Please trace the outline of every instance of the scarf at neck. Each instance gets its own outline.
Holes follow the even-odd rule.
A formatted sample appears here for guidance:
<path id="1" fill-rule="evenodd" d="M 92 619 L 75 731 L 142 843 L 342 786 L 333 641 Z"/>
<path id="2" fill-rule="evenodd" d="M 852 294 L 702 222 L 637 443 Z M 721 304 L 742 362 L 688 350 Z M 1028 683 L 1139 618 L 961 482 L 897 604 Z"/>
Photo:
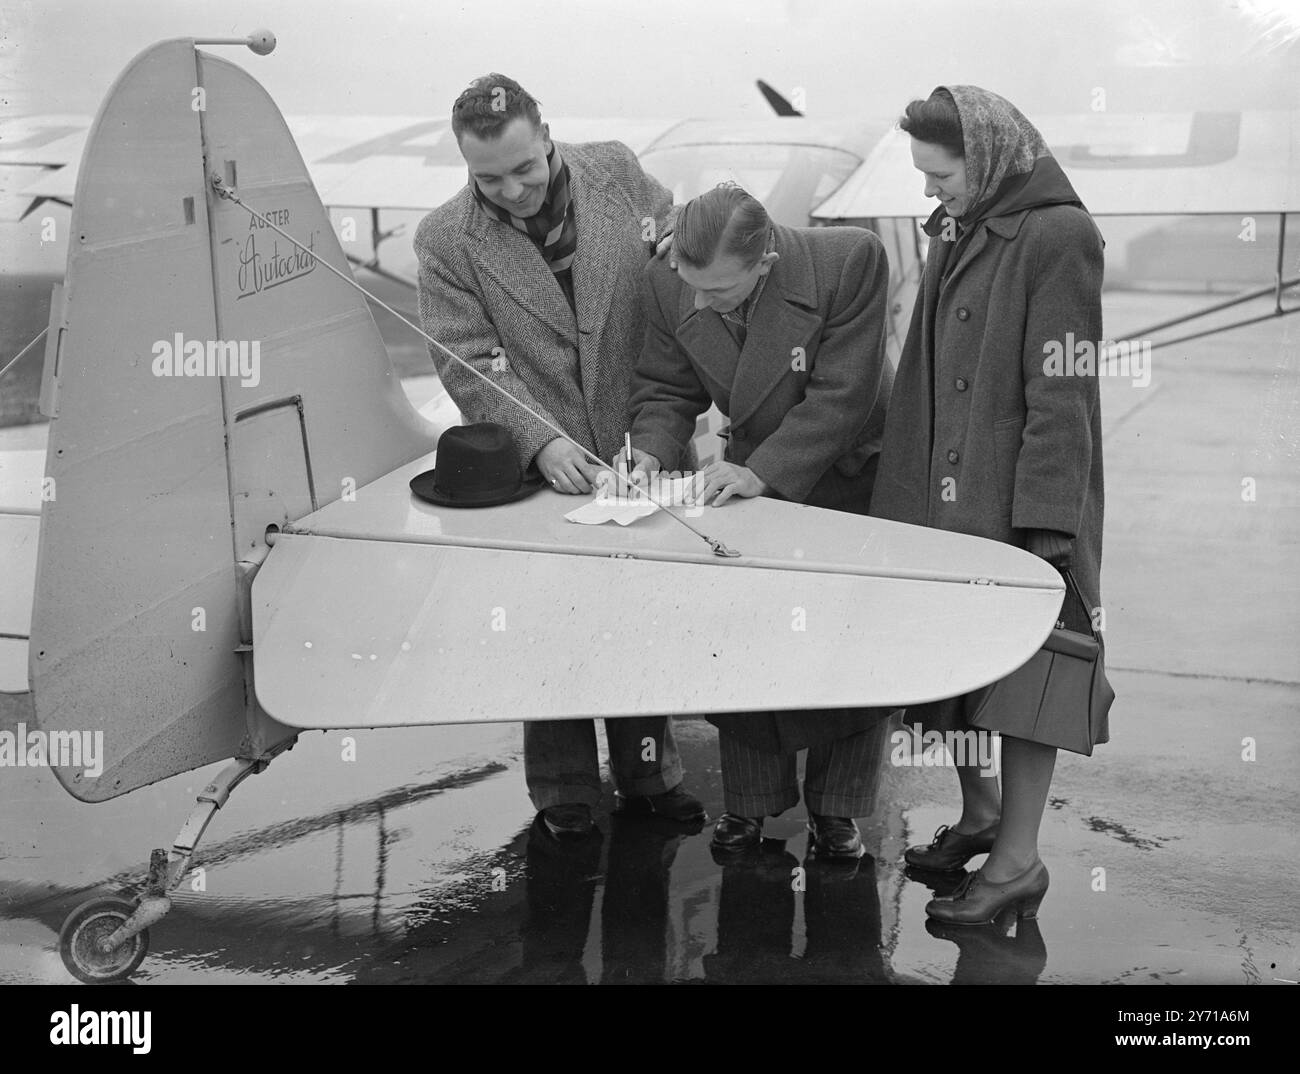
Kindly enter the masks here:
<path id="1" fill-rule="evenodd" d="M 555 143 L 547 157 L 550 176 L 546 196 L 539 211 L 531 217 L 519 218 L 487 198 L 471 175 L 470 183 L 475 199 L 485 211 L 528 235 L 540 248 L 544 258 L 553 273 L 559 275 L 571 269 L 576 247 L 576 228 L 569 186 L 569 169 Z"/>

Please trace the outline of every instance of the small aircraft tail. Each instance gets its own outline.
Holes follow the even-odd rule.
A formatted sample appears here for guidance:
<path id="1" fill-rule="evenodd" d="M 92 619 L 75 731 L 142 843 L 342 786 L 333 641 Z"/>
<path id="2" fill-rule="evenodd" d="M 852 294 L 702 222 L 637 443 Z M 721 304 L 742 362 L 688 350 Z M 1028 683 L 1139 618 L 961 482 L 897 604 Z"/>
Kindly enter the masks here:
<path id="1" fill-rule="evenodd" d="M 761 79 L 756 81 L 757 86 L 764 98 L 778 116 L 783 117 L 801 117 L 804 113 L 795 107 L 791 101 L 768 83 Z"/>
<path id="2" fill-rule="evenodd" d="M 263 88 L 240 68 L 179 39 L 149 47 L 126 68 L 103 103 L 86 144 L 74 201 L 65 285 L 54 295 L 41 406 L 51 420 L 28 664 L 36 728 L 50 735 L 102 732 L 102 770 L 55 768 L 61 783 L 77 798 L 93 802 L 231 756 L 256 757 L 295 734 L 259 709 L 252 686 L 250 585 L 267 551 L 266 532 L 349 495 L 371 480 L 434 449 L 439 429 L 409 405 L 363 297 L 316 262 L 349 272 L 346 259 L 281 114 Z M 213 175 L 312 251 L 305 254 L 213 192 Z"/>

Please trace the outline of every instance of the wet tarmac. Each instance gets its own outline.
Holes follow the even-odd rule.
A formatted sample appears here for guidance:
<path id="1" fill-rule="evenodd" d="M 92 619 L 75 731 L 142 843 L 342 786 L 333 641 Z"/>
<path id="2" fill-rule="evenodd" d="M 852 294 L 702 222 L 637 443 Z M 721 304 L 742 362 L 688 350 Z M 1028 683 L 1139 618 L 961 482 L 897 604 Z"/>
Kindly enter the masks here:
<path id="1" fill-rule="evenodd" d="M 295 749 L 240 786 L 212 824 L 171 914 L 151 930 L 151 949 L 136 982 L 565 983 L 1103 983 L 1244 984 L 1300 981 L 1300 593 L 1300 447 L 1300 320 L 1290 319 L 1156 352 L 1150 387 L 1103 380 L 1107 478 L 1107 526 L 1103 581 L 1111 678 L 1119 697 L 1111 714 L 1112 741 L 1089 758 L 1061 754 L 1041 835 L 1052 882 L 1038 921 L 961 930 L 929 927 L 922 908 L 938 881 L 906 875 L 901 851 L 956 818 L 956 778 L 940 768 L 887 765 L 876 813 L 860 822 L 870 856 L 848 866 L 809 859 L 802 807 L 768 823 L 762 851 L 731 861 L 714 861 L 707 825 L 693 829 L 599 811 L 599 838 L 563 845 L 536 831 L 523 783 L 519 725 L 356 732 L 356 760 L 343 760 L 342 733 L 305 733 Z M 71 981 L 56 952 L 59 924 L 80 901 L 137 883 L 153 846 L 168 846 L 214 766 L 94 807 L 73 801 L 44 769 L 0 769 L 0 983 Z M 715 731 L 702 719 L 676 722 L 689 785 L 715 817 L 722 809 Z M 1108 295 L 1108 329 L 1127 329 L 1177 313 L 1189 299 Z M 1257 500 L 1242 500 L 1242 478 L 1256 478 Z M 16 722 L 21 709 L 0 706 L 0 724 Z"/>

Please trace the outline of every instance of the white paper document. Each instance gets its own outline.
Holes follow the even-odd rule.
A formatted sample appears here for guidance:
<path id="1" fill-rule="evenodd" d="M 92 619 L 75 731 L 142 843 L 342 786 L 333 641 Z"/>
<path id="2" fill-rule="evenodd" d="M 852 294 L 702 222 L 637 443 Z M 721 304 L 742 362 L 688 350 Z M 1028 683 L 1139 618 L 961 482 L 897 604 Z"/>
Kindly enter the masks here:
<path id="1" fill-rule="evenodd" d="M 612 491 L 607 487 L 596 490 L 591 500 L 565 515 L 566 520 L 585 525 L 596 525 L 611 521 L 624 526 L 653 514 L 660 509 L 656 504 L 635 493 Z M 682 477 L 661 479 L 656 474 L 647 490 L 663 506 L 685 506 L 684 495 L 696 476 L 690 474 Z"/>

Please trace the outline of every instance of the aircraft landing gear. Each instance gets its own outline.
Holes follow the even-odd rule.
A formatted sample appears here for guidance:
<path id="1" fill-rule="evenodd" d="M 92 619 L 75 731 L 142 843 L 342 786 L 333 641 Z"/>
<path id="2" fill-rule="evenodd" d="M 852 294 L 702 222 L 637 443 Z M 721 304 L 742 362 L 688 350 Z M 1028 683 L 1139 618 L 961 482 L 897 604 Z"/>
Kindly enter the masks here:
<path id="1" fill-rule="evenodd" d="M 109 897 L 90 900 L 77 907 L 64 922 L 59 937 L 60 955 L 69 972 L 85 983 L 101 983 L 121 980 L 130 976 L 140 965 L 148 951 L 149 935 L 147 928 L 140 930 L 115 947 L 110 939 L 124 928 L 135 912 L 137 906 L 127 899 Z"/>
<path id="2" fill-rule="evenodd" d="M 125 980 L 138 969 L 149 949 L 149 929 L 168 913 L 172 905 L 168 892 L 178 886 L 186 874 L 196 846 L 216 811 L 227 801 L 234 787 L 250 775 L 261 771 L 270 763 L 271 755 L 256 759 L 237 759 L 227 766 L 198 796 L 198 801 L 176 839 L 170 855 L 160 848 L 152 851 L 147 885 L 139 900 L 119 897 L 99 897 L 81 904 L 67 917 L 60 931 L 59 946 L 62 962 L 73 976 L 86 983 L 107 983 Z M 292 745 L 292 739 L 279 745 L 275 752 Z"/>

